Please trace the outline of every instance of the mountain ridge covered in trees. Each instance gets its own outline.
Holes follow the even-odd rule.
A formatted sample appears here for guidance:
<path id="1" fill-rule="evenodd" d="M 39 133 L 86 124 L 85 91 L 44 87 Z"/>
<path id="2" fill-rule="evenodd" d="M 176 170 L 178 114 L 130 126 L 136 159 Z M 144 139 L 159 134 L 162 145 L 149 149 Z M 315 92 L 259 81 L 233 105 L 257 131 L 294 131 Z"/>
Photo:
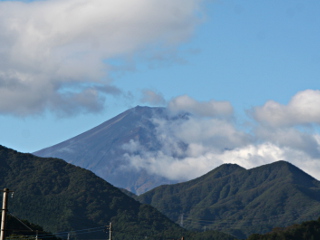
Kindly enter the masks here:
<path id="1" fill-rule="evenodd" d="M 151 204 L 172 220 L 178 223 L 183 219 L 185 228 L 203 231 L 205 229 L 220 230 L 234 235 L 240 238 L 245 238 L 254 233 L 265 233 L 270 231 L 276 227 L 283 227 L 309 220 L 317 219 L 320 215 L 320 182 L 293 165 L 285 161 L 280 161 L 247 170 L 235 164 L 225 164 L 196 179 L 187 182 L 170 185 L 163 185 L 147 192 L 136 198 L 143 203 Z"/>

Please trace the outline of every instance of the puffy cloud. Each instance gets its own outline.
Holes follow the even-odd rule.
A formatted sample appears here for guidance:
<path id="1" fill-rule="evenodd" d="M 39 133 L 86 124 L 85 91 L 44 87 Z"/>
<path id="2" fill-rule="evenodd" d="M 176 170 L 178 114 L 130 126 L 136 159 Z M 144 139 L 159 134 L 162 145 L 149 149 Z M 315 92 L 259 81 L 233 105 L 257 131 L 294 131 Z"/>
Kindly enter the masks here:
<path id="1" fill-rule="evenodd" d="M 292 128 L 270 128 L 261 126 L 255 129 L 255 137 L 261 141 L 268 141 L 273 143 L 280 147 L 285 147 L 302 151 L 306 153 L 312 157 L 316 158 L 320 156 L 320 147 L 317 134 L 303 131 L 299 131 L 298 129 Z"/>
<path id="2" fill-rule="evenodd" d="M 250 136 L 247 134 L 237 130 L 233 124 L 224 120 L 213 118 L 199 118 L 190 116 L 186 119 L 183 119 L 172 121 L 153 119 L 157 126 L 156 132 L 159 140 L 165 145 L 174 146 L 174 142 L 182 142 L 188 145 L 198 146 L 202 146 L 203 151 L 207 151 L 208 149 L 218 151 L 226 149 L 232 149 L 236 147 L 244 145 L 250 142 Z"/>
<path id="3" fill-rule="evenodd" d="M 254 108 L 252 113 L 255 119 L 259 122 L 270 126 L 277 127 L 291 126 L 309 124 L 320 124 L 320 90 L 306 90 L 298 93 L 294 96 L 292 98 L 288 105 L 283 105 L 278 103 L 274 101 L 269 101 L 261 107 Z"/>
<path id="4" fill-rule="evenodd" d="M 162 151 L 151 152 L 149 151 L 142 151 L 141 154 L 131 154 L 127 153 L 125 156 L 130 162 L 131 166 L 137 169 L 144 169 L 150 173 L 165 177 L 171 180 L 184 181 L 192 179 L 203 175 L 209 171 L 225 163 L 234 163 L 239 165 L 248 169 L 271 163 L 280 160 L 286 160 L 292 163 L 311 175 L 316 177 L 320 170 L 319 158 L 313 158 L 304 152 L 296 149 L 288 148 L 282 148 L 269 142 L 261 144 L 251 144 L 230 150 L 225 150 L 221 152 L 212 151 L 208 150 L 195 156 L 187 156 L 183 158 L 180 158 L 169 155 Z M 138 143 L 131 143 L 136 145 Z"/>
<path id="5" fill-rule="evenodd" d="M 151 90 L 146 89 L 142 91 L 143 97 L 141 98 L 141 102 L 144 103 L 148 103 L 152 105 L 164 105 L 166 102 L 163 96 L 159 93 L 157 93 Z"/>
<path id="6" fill-rule="evenodd" d="M 156 126 L 155 134 L 161 147 L 158 151 L 150 151 L 138 141 L 132 140 L 122 147 L 128 152 L 124 156 L 128 161 L 129 165 L 126 167 L 133 167 L 137 169 L 143 169 L 152 174 L 157 174 L 172 180 L 188 180 L 192 178 L 197 177 L 224 163 L 233 160 L 223 157 L 230 151 L 237 151 L 233 149 L 244 148 L 253 141 L 250 135 L 236 129 L 233 123 L 220 118 L 210 118 L 206 116 L 202 118 L 198 116 L 190 115 L 180 118 L 175 116 L 160 118 L 154 118 L 153 121 Z"/>
<path id="7" fill-rule="evenodd" d="M 199 20 L 199 5 L 202 0 L 134 0 L 45 0 L 28 2 L 8 1 L 0 1 L 0 103 L 0 113 L 23 115 L 39 113 L 47 109 L 69 113 L 74 107 L 80 111 L 97 111 L 103 107 L 104 95 L 111 93 L 100 90 L 112 84 L 107 74 L 113 66 L 108 65 L 106 60 L 118 57 L 127 57 L 150 47 L 159 51 L 180 43 L 189 38 Z M 116 89 L 115 93 L 119 94 L 119 89 Z"/>
<path id="8" fill-rule="evenodd" d="M 233 112 L 233 108 L 231 104 L 229 102 L 225 101 L 217 101 L 213 100 L 205 102 L 199 102 L 186 95 L 185 95 L 175 98 L 169 102 L 168 107 L 169 110 L 174 113 L 185 112 L 187 112 L 195 115 L 207 117 L 228 117 L 232 116 Z"/>
<path id="9" fill-rule="evenodd" d="M 180 115 L 172 115 L 168 118 L 156 118 L 152 120 L 157 127 L 155 133 L 161 147 L 155 151 L 151 151 L 146 148 L 138 141 L 131 141 L 127 148 L 127 152 L 125 156 L 129 163 L 128 167 L 147 170 L 150 174 L 156 174 L 172 180 L 183 181 L 198 177 L 225 163 L 235 163 L 248 169 L 280 160 L 285 160 L 292 163 L 311 175 L 317 178 L 320 170 L 320 135 L 311 129 L 291 127 L 288 123 L 279 125 L 252 124 L 250 129 L 238 128 L 235 120 L 228 118 L 220 118 L 222 114 L 218 114 L 216 110 L 210 112 L 209 102 L 198 102 L 186 96 L 172 100 L 169 106 L 179 106 L 175 113 Z M 283 106 L 289 111 L 302 114 L 305 108 L 301 106 L 309 106 L 317 98 L 318 91 L 305 91 L 294 96 L 288 106 Z M 290 125 L 308 122 L 303 120 L 304 115 L 290 121 Z M 181 115 L 180 111 L 191 110 L 193 114 Z M 312 96 L 306 96 L 309 92 Z"/>

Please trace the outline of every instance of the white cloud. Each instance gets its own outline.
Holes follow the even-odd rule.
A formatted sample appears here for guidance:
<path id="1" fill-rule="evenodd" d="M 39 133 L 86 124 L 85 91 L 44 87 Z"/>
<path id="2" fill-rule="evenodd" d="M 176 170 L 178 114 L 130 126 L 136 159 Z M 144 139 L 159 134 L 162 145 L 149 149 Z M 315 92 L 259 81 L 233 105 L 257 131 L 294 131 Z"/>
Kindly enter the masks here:
<path id="1" fill-rule="evenodd" d="M 169 102 L 168 107 L 169 110 L 174 113 L 184 112 L 188 112 L 199 116 L 208 117 L 228 117 L 232 116 L 233 112 L 233 108 L 231 104 L 229 102 L 225 101 L 217 101 L 213 100 L 205 102 L 199 102 L 186 95 L 184 95 L 175 98 Z"/>
<path id="2" fill-rule="evenodd" d="M 23 115 L 39 113 L 47 109 L 56 111 L 69 112 L 71 108 L 87 111 L 97 111 L 103 107 L 104 93 L 100 89 L 111 84 L 111 80 L 107 77 L 109 68 L 105 60 L 120 57 L 127 57 L 149 48 L 161 50 L 187 40 L 192 33 L 194 28 L 199 22 L 198 10 L 201 0 L 134 0 L 45 0 L 29 2 L 5 1 L 0 2 L 0 103 L 0 113 Z M 115 91 L 119 95 L 119 88 Z"/>
<path id="3" fill-rule="evenodd" d="M 190 115 L 182 119 L 173 117 L 170 121 L 166 118 L 157 118 L 153 119 L 154 123 L 157 127 L 155 132 L 157 139 L 161 146 L 160 150 L 154 151 L 149 151 L 138 141 L 132 141 L 128 144 L 124 145 L 124 149 L 128 152 L 124 155 L 132 167 L 146 170 L 152 174 L 157 174 L 173 180 L 188 180 L 199 176 L 224 163 L 225 159 L 222 157 L 230 151 L 237 151 L 232 149 L 244 148 L 251 143 L 251 136 L 236 129 L 232 123 L 224 119 L 203 117 L 194 116 Z M 233 159 L 229 159 L 231 162 Z"/>
<path id="4" fill-rule="evenodd" d="M 143 168 L 154 174 L 164 176 L 172 180 L 176 180 L 183 181 L 192 179 L 203 175 L 209 171 L 225 163 L 232 163 L 237 164 L 247 169 L 248 169 L 271 163 L 280 160 L 287 160 L 311 175 L 317 177 L 320 170 L 320 163 L 319 165 L 320 158 L 315 159 L 304 153 L 304 152 L 293 149 L 285 148 L 281 148 L 276 145 L 268 143 L 257 145 L 249 145 L 244 147 L 231 150 L 227 150 L 220 153 L 212 152 L 208 151 L 201 155 L 194 157 L 187 157 L 182 159 L 174 158 L 171 156 L 163 155 L 163 153 L 158 151 L 156 155 L 149 154 L 147 158 L 141 158 L 141 156 L 135 156 L 133 164 L 139 162 L 141 168 Z"/>
<path id="5" fill-rule="evenodd" d="M 237 130 L 233 124 L 224 120 L 219 119 L 215 118 L 199 118 L 190 116 L 186 119 L 171 121 L 155 119 L 154 122 L 158 125 L 157 130 L 157 135 L 160 141 L 165 145 L 173 146 L 175 142 L 182 142 L 188 145 L 192 144 L 200 146 L 206 151 L 206 149 L 214 149 L 217 151 L 221 149 L 230 149 L 247 144 L 250 140 L 250 136 L 247 134 Z"/>
<path id="6" fill-rule="evenodd" d="M 312 127 L 308 130 L 289 126 L 298 123 L 306 123 L 301 116 L 290 120 L 285 124 L 271 126 L 263 124 L 251 124 L 252 128 L 246 130 L 236 127 L 237 122 L 229 118 L 223 118 L 215 109 L 211 111 L 208 102 L 198 102 L 186 96 L 173 101 L 175 109 L 194 112 L 193 113 L 179 118 L 172 114 L 169 118 L 157 118 L 153 120 L 157 127 L 155 133 L 161 148 L 156 151 L 150 151 L 138 141 L 132 141 L 125 156 L 131 167 L 147 170 L 151 174 L 156 174 L 172 180 L 183 181 L 198 177 L 225 163 L 235 163 L 248 169 L 281 160 L 285 160 L 295 165 L 316 178 L 320 170 L 320 136 Z M 304 111 L 303 106 L 300 111 L 298 106 L 313 105 L 313 100 L 317 99 L 318 91 L 305 91 L 293 97 L 286 111 L 295 111 L 298 115 Z M 310 92 L 312 96 L 305 96 Z M 181 113 L 176 110 L 176 114 Z M 286 120 L 284 116 L 282 121 Z"/>
<path id="7" fill-rule="evenodd" d="M 297 93 L 291 100 L 288 105 L 283 105 L 278 103 L 274 101 L 269 101 L 261 107 L 255 107 L 252 113 L 254 117 L 258 122 L 275 127 L 291 126 L 307 124 L 320 124 L 320 90 L 306 90 Z"/>
<path id="8" fill-rule="evenodd" d="M 256 138 L 260 141 L 268 141 L 273 143 L 280 147 L 286 147 L 302 151 L 313 157 L 320 157 L 320 152 L 319 143 L 317 134 L 308 132 L 300 131 L 294 128 L 271 128 L 260 126 L 255 130 L 255 134 Z"/>
<path id="9" fill-rule="evenodd" d="M 159 175 L 167 178 L 171 180 L 184 181 L 196 178 L 225 163 L 234 163 L 248 169 L 271 163 L 280 160 L 285 160 L 290 162 L 316 178 L 320 170 L 320 158 L 313 158 L 304 152 L 296 149 L 288 148 L 282 148 L 267 141 L 266 143 L 254 145 L 255 144 L 250 144 L 243 147 L 218 152 L 208 150 L 196 156 L 187 156 L 183 158 L 179 158 L 168 155 L 161 151 L 153 152 L 144 151 L 142 154 L 133 155 L 127 154 L 124 156 L 130 161 L 131 165 L 137 169 L 142 169 L 146 170 L 151 174 Z"/>

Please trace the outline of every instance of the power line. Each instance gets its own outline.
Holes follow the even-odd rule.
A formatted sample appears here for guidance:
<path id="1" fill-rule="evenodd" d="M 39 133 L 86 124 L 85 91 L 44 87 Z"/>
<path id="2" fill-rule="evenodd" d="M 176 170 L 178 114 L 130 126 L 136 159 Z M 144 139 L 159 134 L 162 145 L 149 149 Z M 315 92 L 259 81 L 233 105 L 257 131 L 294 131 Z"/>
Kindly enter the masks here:
<path id="1" fill-rule="evenodd" d="M 257 217 L 239 218 L 228 218 L 210 219 L 192 218 L 189 217 L 184 219 L 184 222 L 206 222 L 210 223 L 221 222 L 231 222 L 240 221 L 242 222 L 247 221 L 264 222 L 273 220 L 278 219 L 282 217 L 287 217 L 285 213 L 282 214 L 274 215 L 267 218 L 263 217 Z M 311 217 L 303 216 L 303 215 L 298 218 L 304 219 L 308 219 Z M 319 215 L 315 214 L 314 214 L 315 217 Z"/>

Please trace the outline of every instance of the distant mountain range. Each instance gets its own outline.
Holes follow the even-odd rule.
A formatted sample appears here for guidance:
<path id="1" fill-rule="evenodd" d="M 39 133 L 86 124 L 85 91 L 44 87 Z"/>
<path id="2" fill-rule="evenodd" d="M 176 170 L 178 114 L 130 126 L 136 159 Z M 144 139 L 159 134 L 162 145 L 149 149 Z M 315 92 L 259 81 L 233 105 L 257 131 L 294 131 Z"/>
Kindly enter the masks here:
<path id="1" fill-rule="evenodd" d="M 205 234 L 192 233 L 175 224 L 154 208 L 148 205 L 140 203 L 124 194 L 120 190 L 89 171 L 71 164 L 59 159 L 49 158 L 40 158 L 30 154 L 21 153 L 0 146 L 0 187 L 7 188 L 14 191 L 14 197 L 8 199 L 8 207 L 10 214 L 21 219 L 26 219 L 31 222 L 42 226 L 46 231 L 50 231 L 63 239 L 67 239 L 68 233 L 71 239 L 108 239 L 108 226 L 112 221 L 112 231 L 114 239 L 124 240 L 141 239 L 169 239 L 185 237 L 197 240 L 203 239 L 232 240 L 232 237 L 222 233 L 212 231 Z M 39 237 L 39 239 L 46 239 L 46 237 Z"/>
<path id="2" fill-rule="evenodd" d="M 171 118 L 167 113 L 166 108 L 154 108 L 137 106 L 120 114 L 96 127 L 70 139 L 56 145 L 37 151 L 32 154 L 43 157 L 54 157 L 63 159 L 70 163 L 90 170 L 115 186 L 126 189 L 136 194 L 141 194 L 153 188 L 164 184 L 177 183 L 177 181 L 173 181 L 155 174 L 149 174 L 144 170 L 131 167 L 128 161 L 124 156 L 128 152 L 123 146 L 132 140 L 136 140 L 148 151 L 155 151 L 161 148 L 161 144 L 155 134 L 155 130 L 156 126 L 153 120 L 156 118 L 172 122 L 178 118 L 182 119 L 186 116 L 178 116 Z"/>
<path id="3" fill-rule="evenodd" d="M 187 182 L 177 184 L 160 186 L 139 196 L 138 200 L 144 203 L 150 204 L 162 212 L 172 220 L 181 224 L 188 229 L 206 230 L 211 229 L 218 229 L 236 236 L 240 238 L 244 238 L 254 233 L 263 233 L 271 231 L 275 227 L 283 227 L 304 221 L 317 219 L 320 215 L 320 182 L 293 165 L 284 161 L 277 162 L 248 170 L 247 170 L 235 164 L 225 164 L 215 169 L 203 176 Z"/>

